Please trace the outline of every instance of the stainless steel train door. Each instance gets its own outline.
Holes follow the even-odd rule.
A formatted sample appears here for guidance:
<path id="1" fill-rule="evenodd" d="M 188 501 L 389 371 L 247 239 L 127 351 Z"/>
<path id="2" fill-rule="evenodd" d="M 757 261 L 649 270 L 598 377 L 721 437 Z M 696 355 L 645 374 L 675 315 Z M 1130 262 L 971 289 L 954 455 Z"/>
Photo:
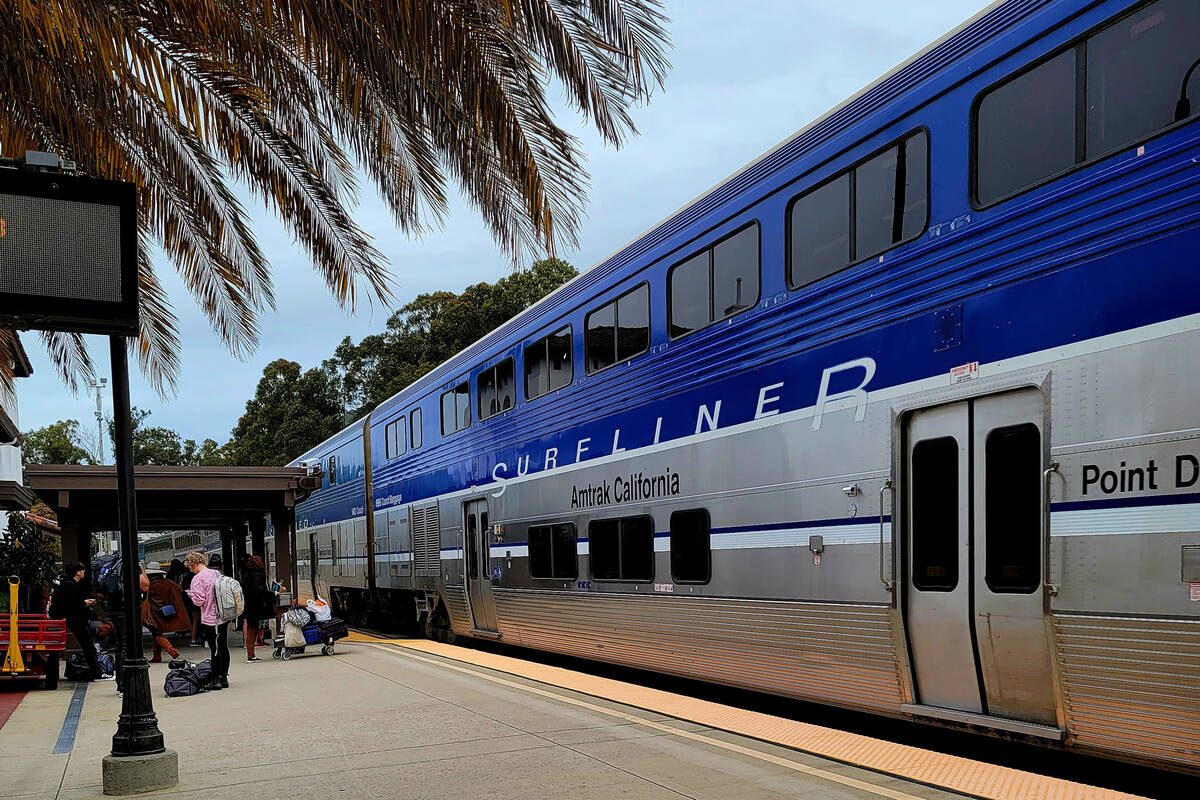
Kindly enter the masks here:
<path id="1" fill-rule="evenodd" d="M 488 507 L 486 499 L 464 503 L 464 552 L 469 601 L 474 628 L 478 630 L 493 632 L 497 631 L 495 609 L 492 594 L 490 546 L 490 532 L 488 520 Z"/>
<path id="2" fill-rule="evenodd" d="M 919 705 L 1056 727 L 1057 721 L 1046 620 L 1046 597 L 1042 579 L 1046 523 L 1043 502 L 1042 469 L 1046 461 L 1043 396 L 1036 390 L 1022 390 L 915 412 L 907 427 L 905 478 L 905 617 Z"/>

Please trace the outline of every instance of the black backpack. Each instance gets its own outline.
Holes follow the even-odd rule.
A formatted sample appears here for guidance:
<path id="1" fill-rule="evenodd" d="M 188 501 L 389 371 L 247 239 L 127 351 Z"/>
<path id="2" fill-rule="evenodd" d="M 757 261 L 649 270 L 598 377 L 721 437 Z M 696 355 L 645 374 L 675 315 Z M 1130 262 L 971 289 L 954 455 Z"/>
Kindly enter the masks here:
<path id="1" fill-rule="evenodd" d="M 203 692 L 202 685 L 198 680 L 194 669 L 186 668 L 168 670 L 164 684 L 164 691 L 167 697 L 191 696 Z"/>
<path id="2" fill-rule="evenodd" d="M 82 653 L 71 653 L 67 658 L 64 668 L 64 679 L 70 681 L 78 681 L 88 679 L 91 669 L 89 663 Z"/>

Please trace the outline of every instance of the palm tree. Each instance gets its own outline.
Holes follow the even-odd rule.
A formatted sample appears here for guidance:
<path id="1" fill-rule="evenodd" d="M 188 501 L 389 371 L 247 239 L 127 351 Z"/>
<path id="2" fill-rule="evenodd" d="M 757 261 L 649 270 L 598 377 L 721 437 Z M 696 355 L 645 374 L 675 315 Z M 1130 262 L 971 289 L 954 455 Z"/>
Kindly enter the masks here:
<path id="1" fill-rule="evenodd" d="M 89 175 L 136 182 L 139 191 L 141 332 L 137 350 L 143 371 L 162 393 L 174 391 L 179 352 L 176 318 L 154 271 L 153 248 L 161 246 L 230 352 L 240 356 L 256 347 L 258 313 L 274 307 L 271 267 L 229 182 L 239 181 L 276 214 L 304 248 L 339 304 L 352 309 L 362 292 L 371 300 L 389 301 L 389 273 L 383 258 L 351 216 L 363 176 L 379 191 L 400 229 L 414 235 L 440 223 L 447 211 L 447 185 L 453 181 L 478 210 L 501 250 L 515 262 L 575 241 L 587 182 L 578 141 L 554 122 L 546 92 L 555 78 L 569 103 L 614 147 L 636 130 L 629 112 L 663 82 L 666 40 L 660 0 L 6 0 L 0 0 L 0 152 L 9 155 L 31 149 L 54 151 Z M 70 389 L 92 372 L 81 336 L 53 333 L 42 336 L 52 359 Z"/>

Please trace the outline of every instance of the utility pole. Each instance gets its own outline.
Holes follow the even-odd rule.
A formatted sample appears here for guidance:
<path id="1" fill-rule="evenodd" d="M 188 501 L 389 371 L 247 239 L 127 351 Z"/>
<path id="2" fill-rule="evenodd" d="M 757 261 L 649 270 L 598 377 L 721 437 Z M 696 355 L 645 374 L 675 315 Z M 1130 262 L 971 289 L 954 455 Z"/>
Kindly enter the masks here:
<path id="1" fill-rule="evenodd" d="M 107 378 L 101 377 L 98 381 L 94 378 L 89 382 L 94 391 L 96 404 L 95 416 L 97 421 L 98 437 L 97 443 L 98 451 L 98 464 L 104 464 L 104 447 L 103 442 L 104 434 L 104 430 L 102 406 L 102 395 L 107 383 Z"/>

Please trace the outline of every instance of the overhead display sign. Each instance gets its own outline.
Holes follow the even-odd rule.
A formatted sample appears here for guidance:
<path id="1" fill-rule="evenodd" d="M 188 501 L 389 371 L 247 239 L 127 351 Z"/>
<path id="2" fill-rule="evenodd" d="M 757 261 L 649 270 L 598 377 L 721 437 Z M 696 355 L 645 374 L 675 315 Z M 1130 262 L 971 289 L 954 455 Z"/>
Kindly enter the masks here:
<path id="1" fill-rule="evenodd" d="M 136 193 L 133 183 L 99 180 L 60 173 L 0 168 L 0 326 L 22 329 L 37 329 L 104 334 L 135 335 L 138 331 Z"/>

